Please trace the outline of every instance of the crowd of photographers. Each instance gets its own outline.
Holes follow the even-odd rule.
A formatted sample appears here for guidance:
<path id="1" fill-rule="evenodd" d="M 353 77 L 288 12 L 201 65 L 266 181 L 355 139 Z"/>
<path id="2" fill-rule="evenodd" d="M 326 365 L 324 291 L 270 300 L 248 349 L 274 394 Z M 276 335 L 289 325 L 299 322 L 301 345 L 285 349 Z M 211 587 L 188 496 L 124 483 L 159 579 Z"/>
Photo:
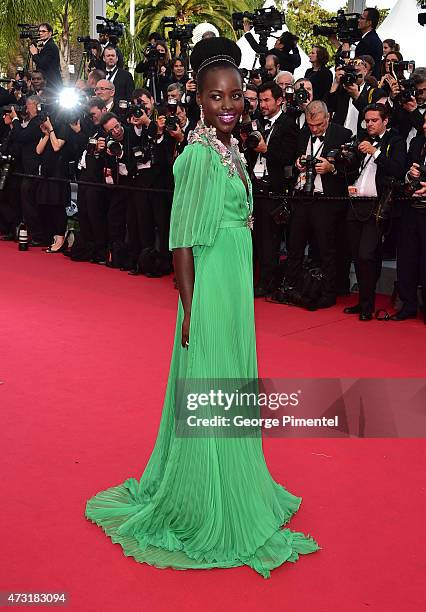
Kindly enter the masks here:
<path id="1" fill-rule="evenodd" d="M 361 39 L 352 54 L 348 43 L 336 43 L 335 72 L 328 68 L 330 58 L 325 48 L 316 44 L 308 55 L 312 66 L 301 79 L 294 80 L 293 71 L 301 64 L 296 38 L 287 32 L 278 39 L 275 47 L 262 54 L 262 68 L 244 72 L 245 110 L 236 131 L 253 182 L 254 206 L 255 295 L 314 309 L 332 307 L 338 296 L 350 294 L 349 268 L 354 261 L 360 301 L 344 311 L 370 321 L 375 311 L 375 288 L 382 269 L 383 247 L 397 256 L 397 271 L 400 306 L 392 320 L 415 318 L 418 308 L 418 285 L 423 286 L 423 304 L 426 299 L 426 69 L 404 59 L 394 40 L 380 41 L 376 31 L 378 11 L 367 8 L 357 21 Z M 155 32 L 136 70 L 144 75 L 144 88 L 135 88 L 132 75 L 125 68 L 116 40 L 86 41 L 87 78 L 78 79 L 69 92 L 78 93 L 77 104 L 68 109 L 57 96 L 57 74 L 50 50 L 49 77 L 43 69 L 43 47 L 37 51 L 32 73 L 21 71 L 0 92 L 0 103 L 3 108 L 0 225 L 5 239 L 13 239 L 19 222 L 24 218 L 33 246 L 45 246 L 48 253 L 67 251 L 73 259 L 117 267 L 134 275 L 163 276 L 172 270 L 168 241 L 174 161 L 183 150 L 201 114 L 196 101 L 196 76 L 189 71 L 185 43 L 182 56 L 171 56 L 168 44 Z M 72 161 L 79 184 L 77 200 L 79 229 L 69 250 L 66 209 L 70 200 L 69 176 Z M 46 43 L 51 40 L 51 26 L 42 23 L 38 28 Z M 256 41 L 242 22 L 249 43 L 258 51 Z M 29 176 L 21 177 L 9 172 L 9 159 L 14 158 L 13 171 Z"/>

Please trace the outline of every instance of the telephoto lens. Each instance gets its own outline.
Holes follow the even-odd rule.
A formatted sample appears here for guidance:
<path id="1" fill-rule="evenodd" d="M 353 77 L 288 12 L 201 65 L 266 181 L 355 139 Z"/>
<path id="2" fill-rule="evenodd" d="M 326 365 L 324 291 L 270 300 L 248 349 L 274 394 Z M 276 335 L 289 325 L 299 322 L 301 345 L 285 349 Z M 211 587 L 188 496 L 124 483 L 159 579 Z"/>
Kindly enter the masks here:
<path id="1" fill-rule="evenodd" d="M 123 148 L 120 142 L 119 142 L 115 140 L 111 139 L 107 141 L 106 146 L 107 150 L 109 154 L 115 157 L 121 157 L 123 150 Z"/>

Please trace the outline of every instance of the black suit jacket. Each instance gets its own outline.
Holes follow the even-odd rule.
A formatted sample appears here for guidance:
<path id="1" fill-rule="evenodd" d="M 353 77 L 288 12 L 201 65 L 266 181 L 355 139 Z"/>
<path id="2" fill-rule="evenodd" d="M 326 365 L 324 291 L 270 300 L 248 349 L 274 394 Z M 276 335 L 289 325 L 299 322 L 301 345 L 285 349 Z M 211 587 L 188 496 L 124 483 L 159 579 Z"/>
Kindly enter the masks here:
<path id="1" fill-rule="evenodd" d="M 406 144 L 403 138 L 399 135 L 397 131 L 393 129 L 389 129 L 383 136 L 379 146 L 381 152 L 375 161 L 377 165 L 376 178 L 376 187 L 379 198 L 384 190 L 389 184 L 389 179 L 393 178 L 397 180 L 402 180 L 405 176 L 407 160 L 407 153 Z"/>
<path id="2" fill-rule="evenodd" d="M 352 135 L 350 130 L 334 123 L 330 123 L 325 135 L 323 148 L 320 154 L 321 157 L 326 157 L 329 152 L 340 147 L 340 145 L 347 143 L 351 139 Z M 346 177 L 342 172 L 338 171 L 338 173 L 334 175 L 330 173 L 321 176 L 324 195 L 333 196 L 347 196 L 347 181 Z M 306 151 L 311 133 L 306 123 L 300 132 L 297 148 L 297 158 L 306 155 Z"/>
<path id="3" fill-rule="evenodd" d="M 60 69 L 60 59 L 59 50 L 56 44 L 52 38 L 50 38 L 39 52 L 33 56 L 33 61 L 37 68 L 42 71 L 47 81 L 48 86 L 54 88 L 62 86 L 62 81 Z"/>
<path id="4" fill-rule="evenodd" d="M 351 99 L 347 91 L 341 86 L 335 91 L 328 94 L 326 101 L 329 111 L 333 113 L 332 122 L 343 126 L 345 122 L 348 112 L 350 99 Z M 373 103 L 385 95 L 384 90 L 365 85 L 358 99 L 352 102 L 359 112 L 357 127 L 357 135 L 360 135 L 366 131 L 362 128 L 363 115 L 363 110 L 368 104 Z"/>
<path id="5" fill-rule="evenodd" d="M 12 125 L 12 132 L 10 136 L 10 143 L 16 150 L 20 150 L 20 155 L 23 169 L 25 173 L 34 174 L 38 174 L 38 167 L 40 163 L 40 158 L 36 152 L 36 147 L 42 135 L 40 128 L 40 118 L 37 116 L 30 120 L 27 127 L 23 128 L 18 119 L 13 120 Z"/>
<path id="6" fill-rule="evenodd" d="M 372 74 L 379 80 L 381 76 L 380 72 L 381 68 L 383 51 L 383 44 L 376 31 L 377 30 L 371 30 L 359 42 L 356 47 L 355 56 L 359 57 L 363 55 L 368 55 L 372 56 L 375 62 L 375 65 L 373 69 Z"/>
<path id="7" fill-rule="evenodd" d="M 131 73 L 123 69 L 119 68 L 116 73 L 113 82 L 115 89 L 114 99 L 116 103 L 120 100 L 131 100 L 131 95 L 134 89 L 134 81 Z"/>
<path id="8" fill-rule="evenodd" d="M 407 172 L 414 162 L 415 163 L 422 165 L 426 164 L 426 136 L 422 135 L 419 135 L 411 140 L 407 157 L 406 171 L 407 169 Z"/>
<path id="9" fill-rule="evenodd" d="M 424 117 L 422 113 L 417 109 L 411 112 L 407 111 L 399 105 L 395 105 L 392 110 L 392 125 L 399 133 L 402 137 L 406 140 L 413 126 L 417 131 L 417 135 L 423 135 L 423 129 Z"/>
<path id="10" fill-rule="evenodd" d="M 266 160 L 266 165 L 268 176 L 269 190 L 275 192 L 282 192 L 284 184 L 284 166 L 293 166 L 296 158 L 296 149 L 299 130 L 294 120 L 283 112 L 280 117 L 274 122 L 268 142 L 268 149 L 264 156 Z M 252 172 L 259 153 L 253 152 L 248 161 L 250 172 Z"/>
<path id="11" fill-rule="evenodd" d="M 269 49 L 267 53 L 275 55 L 279 58 L 280 70 L 287 71 L 293 73 L 295 69 L 301 65 L 301 58 L 299 50 L 296 45 L 291 51 L 291 52 L 276 48 Z M 264 65 L 266 56 L 264 54 L 265 49 L 258 43 L 251 32 L 244 34 L 247 41 L 255 52 L 261 54 L 260 62 L 262 66 Z"/>

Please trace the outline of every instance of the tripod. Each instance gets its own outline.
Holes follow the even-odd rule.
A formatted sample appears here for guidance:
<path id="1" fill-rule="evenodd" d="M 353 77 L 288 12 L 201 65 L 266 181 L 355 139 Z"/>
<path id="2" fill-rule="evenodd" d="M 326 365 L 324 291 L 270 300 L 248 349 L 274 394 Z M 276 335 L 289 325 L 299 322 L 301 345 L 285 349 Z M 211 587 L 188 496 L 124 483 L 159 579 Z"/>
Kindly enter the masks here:
<path id="1" fill-rule="evenodd" d="M 84 49 L 82 55 L 77 73 L 76 72 L 75 82 L 80 79 L 85 80 L 86 74 L 86 67 L 88 55 L 88 53 L 86 49 Z"/>

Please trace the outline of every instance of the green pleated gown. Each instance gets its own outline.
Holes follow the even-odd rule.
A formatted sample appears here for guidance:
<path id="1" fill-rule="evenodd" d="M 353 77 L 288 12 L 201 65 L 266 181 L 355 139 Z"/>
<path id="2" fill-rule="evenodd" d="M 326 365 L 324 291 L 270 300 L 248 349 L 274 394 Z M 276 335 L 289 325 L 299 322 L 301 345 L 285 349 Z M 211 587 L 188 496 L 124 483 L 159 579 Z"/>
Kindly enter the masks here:
<path id="1" fill-rule="evenodd" d="M 187 568 L 226 568 L 247 565 L 268 578 L 271 570 L 287 561 L 295 562 L 299 555 L 316 551 L 319 547 L 312 538 L 282 527 L 298 509 L 302 501 L 272 479 L 265 462 L 260 437 L 225 438 L 221 437 L 176 437 L 174 417 L 175 383 L 177 379 L 213 379 L 223 378 L 256 379 L 257 373 L 253 297 L 251 232 L 246 223 L 252 201 L 233 165 L 226 164 L 218 152 L 202 139 L 187 146 L 174 165 L 175 186 L 170 233 L 170 248 L 193 247 L 195 279 L 190 328 L 190 345 L 188 351 L 181 346 L 182 305 L 179 299 L 174 347 L 159 433 L 150 459 L 140 479 L 132 478 L 96 495 L 87 502 L 86 517 L 101 527 L 112 540 L 122 546 L 125 555 L 158 567 Z"/>

